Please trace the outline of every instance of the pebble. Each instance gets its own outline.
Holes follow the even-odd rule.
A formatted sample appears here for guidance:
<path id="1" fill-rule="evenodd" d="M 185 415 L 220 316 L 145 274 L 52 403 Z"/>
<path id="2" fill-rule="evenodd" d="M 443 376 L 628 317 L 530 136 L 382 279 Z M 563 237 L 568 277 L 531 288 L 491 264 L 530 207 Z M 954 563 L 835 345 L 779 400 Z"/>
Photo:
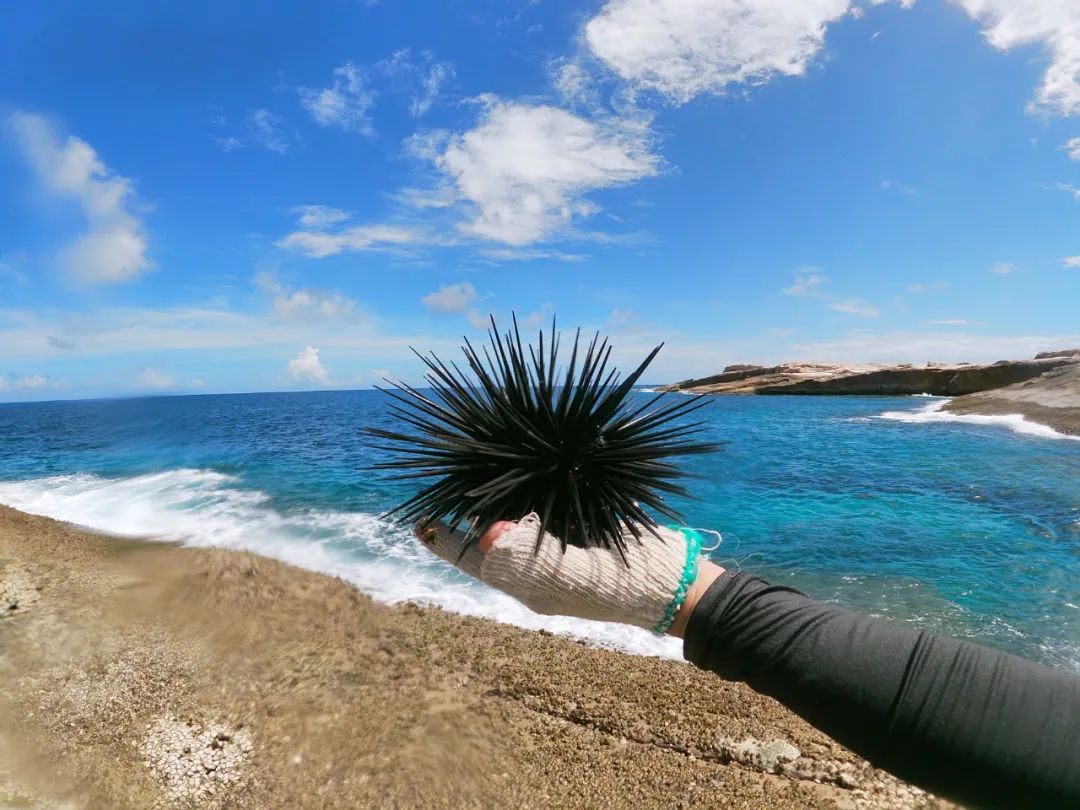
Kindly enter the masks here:
<path id="1" fill-rule="evenodd" d="M 730 738 L 722 737 L 717 740 L 719 748 L 736 762 L 754 767 L 769 773 L 779 772 L 782 765 L 797 760 L 801 755 L 799 749 L 785 740 L 779 739 L 764 741 L 749 737 L 737 742 Z"/>
<path id="2" fill-rule="evenodd" d="M 166 714 L 148 725 L 141 746 L 145 764 L 154 772 L 174 802 L 189 804 L 212 797 L 227 786 L 239 780 L 243 774 L 245 762 L 253 749 L 252 737 L 244 730 L 235 730 L 217 722 L 203 726 L 191 721 L 183 721 Z"/>

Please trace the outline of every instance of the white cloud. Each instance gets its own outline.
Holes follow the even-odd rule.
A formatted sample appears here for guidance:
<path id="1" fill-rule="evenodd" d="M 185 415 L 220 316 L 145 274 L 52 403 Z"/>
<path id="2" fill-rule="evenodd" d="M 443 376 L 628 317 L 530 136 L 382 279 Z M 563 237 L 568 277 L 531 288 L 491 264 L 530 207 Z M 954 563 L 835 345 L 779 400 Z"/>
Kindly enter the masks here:
<path id="1" fill-rule="evenodd" d="M 273 309 L 276 315 L 283 320 L 312 321 L 324 321 L 349 314 L 355 309 L 356 301 L 337 293 L 323 292 L 310 289 L 288 289 L 270 274 L 262 273 L 255 277 L 256 285 L 271 296 Z"/>
<path id="2" fill-rule="evenodd" d="M 455 187 L 459 198 L 471 208 L 471 217 L 459 226 L 462 231 L 476 237 L 512 245 L 524 245 L 552 237 L 570 228 L 575 219 L 595 214 L 600 208 L 585 198 L 587 192 L 627 183 L 657 173 L 658 158 L 650 153 L 643 128 L 625 121 L 589 121 L 561 109 L 488 99 L 479 125 L 470 131 L 450 137 L 441 150 L 434 140 L 416 152 L 429 156 Z"/>
<path id="3" fill-rule="evenodd" d="M 228 137 L 217 138 L 216 141 L 223 151 L 230 152 L 244 147 L 245 143 L 242 138 L 235 136 L 226 136 Z"/>
<path id="4" fill-rule="evenodd" d="M 304 205 L 295 207 L 291 210 L 298 215 L 298 223 L 303 227 L 318 230 L 322 230 L 349 219 L 349 213 L 333 207 L 321 205 Z"/>
<path id="5" fill-rule="evenodd" d="M 821 290 L 822 286 L 828 281 L 827 277 L 818 273 L 797 274 L 794 283 L 781 291 L 785 294 L 802 297 L 821 297 L 823 294 Z"/>
<path id="6" fill-rule="evenodd" d="M 389 59 L 379 62 L 376 66 L 398 89 L 410 95 L 410 113 L 417 118 L 427 113 L 436 101 L 445 85 L 455 77 L 455 69 L 450 63 L 436 61 L 432 52 L 424 51 L 415 59 L 410 49 L 405 48 L 395 52 Z"/>
<path id="7" fill-rule="evenodd" d="M 336 127 L 346 131 L 356 132 L 370 137 L 376 135 L 368 112 L 374 103 L 375 93 L 368 87 L 365 71 L 350 61 L 334 69 L 330 86 L 321 89 L 301 87 L 298 91 L 302 105 L 319 125 L 325 127 Z"/>
<path id="8" fill-rule="evenodd" d="M 12 251 L 5 254 L 0 255 L 0 280 L 7 279 L 19 285 L 25 285 L 29 284 L 29 278 L 20 267 L 25 263 L 27 257 L 24 251 Z"/>
<path id="9" fill-rule="evenodd" d="M 35 389 L 43 387 L 47 384 L 47 378 L 39 374 L 29 374 L 21 377 L 16 380 L 13 387 L 21 389 Z"/>
<path id="10" fill-rule="evenodd" d="M 932 291 L 939 291 L 947 289 L 951 286 L 949 282 L 943 282 L 939 281 L 930 283 L 917 283 L 908 285 L 906 289 L 908 293 L 915 294 Z"/>
<path id="11" fill-rule="evenodd" d="M 247 113 L 246 122 L 250 137 L 256 144 L 279 154 L 285 154 L 289 149 L 292 142 L 292 137 L 284 119 L 269 110 L 260 108 L 251 110 Z M 222 145 L 225 150 L 229 151 L 243 144 L 237 139 L 228 137 Z"/>
<path id="12" fill-rule="evenodd" d="M 566 262 L 578 262 L 588 258 L 584 255 L 555 250 L 530 249 L 494 248 L 479 251 L 479 256 L 497 261 L 519 261 L 550 260 Z"/>
<path id="13" fill-rule="evenodd" d="M 467 318 L 472 328 L 480 330 L 487 329 L 490 325 L 489 315 L 483 313 L 477 309 L 470 309 L 467 314 Z"/>
<path id="14" fill-rule="evenodd" d="M 804 298 L 814 299 L 826 305 L 834 311 L 866 317 L 876 317 L 880 314 L 877 308 L 861 299 L 857 298 L 842 298 L 825 292 L 823 288 L 828 281 L 828 277 L 819 272 L 803 272 L 796 275 L 794 283 L 780 292 L 788 295 Z M 805 268 L 809 271 L 816 268 Z"/>
<path id="15" fill-rule="evenodd" d="M 554 311 L 554 304 L 546 301 L 541 307 L 530 313 L 517 316 L 518 327 L 523 331 L 534 331 L 549 325 Z M 511 315 L 501 316 L 495 313 L 485 313 L 474 307 L 467 312 L 467 320 L 474 329 L 483 330 L 490 328 L 491 324 L 490 319 L 494 316 L 498 324 L 503 325 L 511 323 Z"/>
<path id="16" fill-rule="evenodd" d="M 793 344 L 787 348 L 797 357 L 822 362 L 909 362 L 918 363 L 931 361 L 946 362 L 992 362 L 1002 359 L 1032 357 L 1038 352 L 1080 344 L 1080 333 L 1052 336 L 1024 335 L 1015 336 L 975 334 L 955 331 L 881 332 L 859 330 L 837 340 L 810 342 Z"/>
<path id="17" fill-rule="evenodd" d="M 1062 263 L 1066 267 L 1071 268 L 1075 268 L 1080 267 L 1080 255 L 1064 258 Z"/>
<path id="18" fill-rule="evenodd" d="M 421 83 L 422 93 L 413 99 L 410 108 L 414 116 L 422 116 L 429 110 L 438 96 L 444 84 L 454 76 L 454 69 L 449 65 L 442 62 L 431 67 L 426 76 L 422 78 Z"/>
<path id="19" fill-rule="evenodd" d="M 308 382 L 327 386 L 330 382 L 329 373 L 320 360 L 318 347 L 307 346 L 295 357 L 289 361 L 288 370 L 295 380 L 302 382 Z"/>
<path id="20" fill-rule="evenodd" d="M 296 140 L 296 135 L 286 120 L 279 115 L 265 108 L 254 108 L 247 111 L 243 118 L 242 131 L 233 134 L 215 137 L 215 141 L 223 151 L 230 152 L 255 145 L 280 154 L 286 154 Z M 220 129 L 229 126 L 229 119 L 223 114 L 217 113 L 211 116 L 211 124 Z"/>
<path id="21" fill-rule="evenodd" d="M 1080 202 L 1080 188 L 1064 183 L 1058 183 L 1052 188 L 1068 193 Z"/>
<path id="22" fill-rule="evenodd" d="M 579 58 L 573 58 L 555 61 L 550 67 L 552 84 L 562 99 L 569 104 L 590 107 L 595 107 L 599 105 L 599 96 L 596 85 L 596 78 L 593 71 Z"/>
<path id="23" fill-rule="evenodd" d="M 365 362 L 384 364 L 392 359 L 406 361 L 412 356 L 408 346 L 421 344 L 440 351 L 453 351 L 457 345 L 435 334 L 387 333 L 378 328 L 378 322 L 360 310 L 345 318 L 314 320 L 281 319 L 271 314 L 188 307 L 145 308 L 103 307 L 81 312 L 16 310 L 0 308 L 0 368 L 7 362 L 21 363 L 34 358 L 54 358 L 60 354 L 69 359 L 148 353 L 195 352 L 257 354 L 314 343 L 323 348 L 365 357 Z"/>
<path id="24" fill-rule="evenodd" d="M 477 293 L 474 286 L 469 281 L 445 286 L 423 298 L 422 303 L 431 311 L 443 313 L 457 313 L 464 312 L 477 299 Z"/>
<path id="25" fill-rule="evenodd" d="M 550 302 L 545 302 L 539 309 L 519 319 L 519 325 L 521 329 L 531 331 L 539 329 L 540 327 L 549 323 L 554 309 L 554 304 Z"/>
<path id="26" fill-rule="evenodd" d="M 152 367 L 147 367 L 137 378 L 136 384 L 139 389 L 158 390 L 170 390 L 176 388 L 176 383 L 172 376 L 166 373 Z"/>
<path id="27" fill-rule="evenodd" d="M 406 154 L 419 159 L 434 162 L 439 158 L 449 139 L 450 135 L 446 130 L 438 129 L 414 133 L 403 140 L 403 149 Z"/>
<path id="28" fill-rule="evenodd" d="M 914 196 L 919 193 L 914 187 L 907 185 L 899 181 L 887 179 L 881 181 L 880 185 L 882 189 L 889 191 L 895 191 L 908 196 Z"/>
<path id="29" fill-rule="evenodd" d="M 65 263 L 82 279 L 91 282 L 112 282 L 125 281 L 135 277 L 144 269 L 153 265 L 146 256 L 147 245 L 145 237 L 127 223 L 119 223 L 109 227 L 87 233 L 66 247 L 61 254 Z"/>
<path id="30" fill-rule="evenodd" d="M 852 0 L 608 0 L 599 13 L 586 24 L 583 36 L 592 54 L 633 87 L 651 89 L 681 104 L 702 93 L 721 94 L 731 86 L 762 84 L 778 76 L 800 76 L 824 47 L 827 28 L 847 14 L 862 18 L 864 9 Z M 988 42 L 1001 52 L 1032 45 L 1041 46 L 1050 61 L 1031 106 L 1069 115 L 1080 113 L 1080 4 L 1069 0 L 951 0 L 980 25 Z M 915 0 L 899 0 L 902 7 L 911 8 Z M 890 0 L 869 0 L 873 6 Z"/>
<path id="31" fill-rule="evenodd" d="M 857 315 L 865 317 L 876 317 L 880 314 L 877 308 L 868 304 L 860 299 L 842 299 L 829 304 L 829 308 L 838 312 Z"/>
<path id="32" fill-rule="evenodd" d="M 605 323 L 604 327 L 606 331 L 623 333 L 627 333 L 640 331 L 644 328 L 640 313 L 630 310 L 616 308 L 612 309 Z"/>
<path id="33" fill-rule="evenodd" d="M 406 187 L 391 195 L 392 199 L 411 208 L 420 209 L 445 209 L 454 205 L 455 199 L 455 192 L 453 188 L 445 184 L 432 189 L 427 189 L 411 187 Z"/>
<path id="34" fill-rule="evenodd" d="M 409 98 L 409 112 L 416 117 L 423 116 L 431 109 L 448 83 L 454 78 L 455 70 L 451 63 L 437 61 L 431 52 L 424 51 L 415 56 L 410 49 L 404 48 L 393 53 L 391 57 L 367 67 L 348 62 L 334 69 L 329 86 L 319 88 L 301 87 L 297 90 L 302 106 L 320 126 L 337 128 L 371 137 L 377 135 L 371 116 L 377 97 L 383 92 L 405 95 Z"/>
<path id="35" fill-rule="evenodd" d="M 111 283 L 132 280 L 154 266 L 147 254 L 148 247 L 144 223 L 130 211 L 135 192 L 130 180 L 117 175 L 104 164 L 89 144 L 75 136 L 61 137 L 43 116 L 16 112 L 8 120 L 8 127 L 26 159 L 47 191 L 59 198 L 68 198 L 78 202 L 87 220 L 88 231 L 60 252 L 65 265 L 76 278 L 89 283 Z"/>
<path id="36" fill-rule="evenodd" d="M 1070 0 L 951 0 L 981 24 L 986 39 L 996 49 L 1006 51 L 1019 47 L 1040 45 L 1050 59 L 1032 104 L 1032 108 L 1042 108 L 1065 115 L 1080 114 L 1080 4 Z"/>
<path id="37" fill-rule="evenodd" d="M 430 241 L 426 235 L 414 228 L 387 224 L 360 225 L 330 230 L 336 214 L 328 217 L 325 212 L 313 215 L 310 209 L 322 206 L 305 206 L 297 210 L 301 214 L 299 222 L 303 229 L 292 232 L 277 241 L 275 246 L 299 251 L 312 258 L 322 258 L 347 252 L 369 251 L 373 252 L 393 250 Z M 338 213 L 337 209 L 325 209 Z"/>
<path id="38" fill-rule="evenodd" d="M 722 93 L 730 84 L 761 84 L 778 75 L 801 76 L 823 45 L 827 26 L 845 15 L 851 6 L 849 0 L 611 0 L 585 25 L 585 40 L 592 53 L 623 79 L 640 87 L 654 90 L 681 104 L 702 93 Z"/>
<path id="39" fill-rule="evenodd" d="M 1061 148 L 1069 157 L 1072 161 L 1080 161 L 1080 136 L 1069 139 L 1063 144 Z"/>
<path id="40" fill-rule="evenodd" d="M 48 384 L 48 379 L 44 376 L 36 373 L 32 373 L 10 380 L 6 379 L 3 375 L 0 375 L 0 391 L 9 390 L 34 390 L 42 388 Z"/>
<path id="41" fill-rule="evenodd" d="M 988 272 L 999 275 L 1008 275 L 1016 273 L 1019 269 L 1014 263 L 1008 262 L 999 262 L 990 268 Z"/>

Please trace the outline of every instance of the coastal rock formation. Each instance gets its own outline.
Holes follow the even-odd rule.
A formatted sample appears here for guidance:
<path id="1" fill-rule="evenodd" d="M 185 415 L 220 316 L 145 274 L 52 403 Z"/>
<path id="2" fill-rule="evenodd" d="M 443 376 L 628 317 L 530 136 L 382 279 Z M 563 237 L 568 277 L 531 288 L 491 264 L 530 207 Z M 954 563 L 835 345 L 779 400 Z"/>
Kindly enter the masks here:
<path id="1" fill-rule="evenodd" d="M 954 413 L 987 415 L 1020 414 L 1032 421 L 1043 424 L 1068 435 L 1080 436 L 1080 362 L 1074 362 L 1053 369 L 1033 379 L 991 391 L 960 397 L 945 404 L 944 409 Z M 1072 356 L 1080 361 L 1080 350 L 1072 350 Z"/>
<path id="2" fill-rule="evenodd" d="M 0 807 L 221 810 L 236 808 L 413 808 L 536 807 L 581 808 L 727 807 L 840 810 L 947 810 L 953 806 L 877 769 L 766 696 L 681 662 L 590 648 L 570 639 L 413 605 L 379 606 L 344 581 L 245 553 L 107 538 L 0 506 L 0 564 L 45 587 L 31 612 L 0 621 Z"/>
<path id="3" fill-rule="evenodd" d="M 1071 349 L 1041 352 L 1035 355 L 1036 359 L 1041 359 L 1061 357 L 1074 357 L 1080 359 L 1080 348 L 1075 348 Z"/>
<path id="4" fill-rule="evenodd" d="M 722 373 L 708 377 L 688 380 L 662 387 L 661 391 L 719 394 L 765 394 L 894 395 L 927 394 L 943 396 L 960 396 L 1004 387 L 1034 379 L 1053 369 L 1080 364 L 1080 349 L 1049 353 L 1030 360 L 1003 361 L 981 365 L 964 363 L 952 364 L 929 363 L 922 367 L 905 364 L 849 364 L 793 363 L 771 366 L 736 365 L 726 367 Z"/>

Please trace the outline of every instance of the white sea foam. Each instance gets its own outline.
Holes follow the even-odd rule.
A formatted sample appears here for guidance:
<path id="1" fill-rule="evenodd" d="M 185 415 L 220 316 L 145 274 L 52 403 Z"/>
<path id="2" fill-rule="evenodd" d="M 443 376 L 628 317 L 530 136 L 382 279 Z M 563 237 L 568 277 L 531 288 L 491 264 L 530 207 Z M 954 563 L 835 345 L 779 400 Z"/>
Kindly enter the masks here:
<path id="1" fill-rule="evenodd" d="M 0 483 L 0 502 L 28 513 L 51 517 L 115 535 L 177 541 L 189 545 L 248 550 L 301 567 L 341 577 L 379 601 L 390 603 L 413 601 L 435 604 L 457 613 L 487 617 L 528 629 L 542 629 L 637 654 L 681 659 L 681 642 L 629 626 L 536 614 L 509 597 L 463 575 L 428 552 L 408 531 L 391 525 L 370 514 L 315 510 L 284 513 L 273 508 L 266 494 L 241 488 L 237 480 L 209 470 L 183 469 L 115 479 L 79 474 Z"/>
<path id="2" fill-rule="evenodd" d="M 950 399 L 940 399 L 917 409 L 905 411 L 890 411 L 877 415 L 876 418 L 910 423 L 955 423 L 985 426 L 998 426 L 1007 428 L 1018 434 L 1047 438 L 1080 441 L 1080 436 L 1072 436 L 1058 432 L 1047 426 L 1032 422 L 1019 414 L 995 415 L 971 414 L 959 414 L 942 410 L 943 405 Z"/>

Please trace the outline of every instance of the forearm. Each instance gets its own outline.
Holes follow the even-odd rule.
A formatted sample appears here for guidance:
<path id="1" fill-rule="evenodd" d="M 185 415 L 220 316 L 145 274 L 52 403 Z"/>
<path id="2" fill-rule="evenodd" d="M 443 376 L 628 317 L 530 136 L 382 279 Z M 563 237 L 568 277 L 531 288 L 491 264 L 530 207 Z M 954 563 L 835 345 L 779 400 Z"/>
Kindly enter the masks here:
<path id="1" fill-rule="evenodd" d="M 1080 806 L 1080 679 L 1013 656 L 818 603 L 796 591 L 743 574 L 714 572 L 714 580 L 685 619 L 685 655 L 692 663 L 771 696 L 876 765 L 940 795 L 974 806 Z"/>

